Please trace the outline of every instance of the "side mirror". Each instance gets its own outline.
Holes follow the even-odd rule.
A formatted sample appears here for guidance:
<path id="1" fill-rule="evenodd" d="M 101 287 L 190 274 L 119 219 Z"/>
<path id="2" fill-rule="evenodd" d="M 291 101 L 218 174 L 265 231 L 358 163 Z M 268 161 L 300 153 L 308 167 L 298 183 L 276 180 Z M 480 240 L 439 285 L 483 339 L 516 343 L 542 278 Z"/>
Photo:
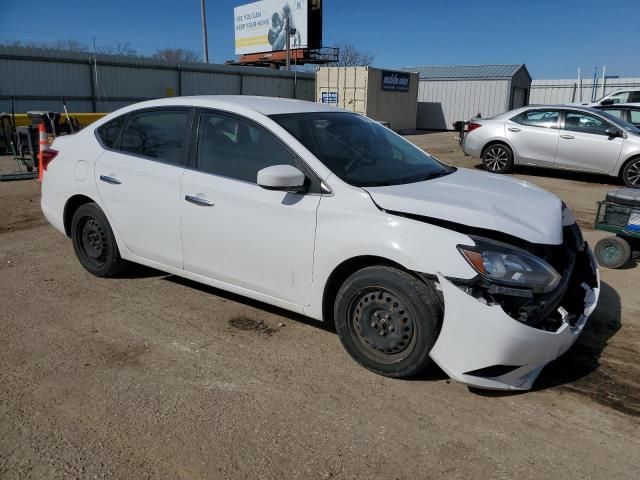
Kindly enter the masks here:
<path id="1" fill-rule="evenodd" d="M 612 98 L 608 98 L 603 100 L 599 103 L 602 105 L 612 105 L 614 104 L 614 100 Z"/>
<path id="2" fill-rule="evenodd" d="M 608 127 L 604 132 L 610 137 L 617 137 L 621 135 L 621 131 L 618 128 L 614 127 Z"/>
<path id="3" fill-rule="evenodd" d="M 275 165 L 260 170 L 257 174 L 257 184 L 263 188 L 271 190 L 290 191 L 295 190 L 299 190 L 303 188 L 306 180 L 305 175 L 298 169 L 290 165 Z"/>

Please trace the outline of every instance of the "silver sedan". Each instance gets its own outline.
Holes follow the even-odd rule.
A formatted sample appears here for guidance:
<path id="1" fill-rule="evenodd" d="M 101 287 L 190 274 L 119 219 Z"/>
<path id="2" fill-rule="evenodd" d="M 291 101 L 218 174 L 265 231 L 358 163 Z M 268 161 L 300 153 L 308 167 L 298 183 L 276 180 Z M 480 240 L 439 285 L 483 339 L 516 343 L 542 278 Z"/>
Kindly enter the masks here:
<path id="1" fill-rule="evenodd" d="M 604 112 L 591 107 L 557 106 L 530 106 L 517 109 L 486 119 L 473 119 L 470 123 L 462 145 L 464 152 L 469 155 L 481 159 L 486 170 L 495 173 L 507 173 L 517 164 L 596 173 L 619 177 L 628 187 L 640 188 L 640 129 Z"/>

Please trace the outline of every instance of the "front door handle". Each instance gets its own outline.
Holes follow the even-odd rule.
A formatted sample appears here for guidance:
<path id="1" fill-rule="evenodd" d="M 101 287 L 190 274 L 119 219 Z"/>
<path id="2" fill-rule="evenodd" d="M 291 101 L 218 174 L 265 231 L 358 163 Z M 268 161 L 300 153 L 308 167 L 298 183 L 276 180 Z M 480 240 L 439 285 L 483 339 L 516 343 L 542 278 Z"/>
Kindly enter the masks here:
<path id="1" fill-rule="evenodd" d="M 508 130 L 512 132 L 520 132 L 521 130 L 520 128 L 514 127 L 509 127 Z"/>
<path id="2" fill-rule="evenodd" d="M 211 201 L 198 195 L 185 195 L 185 200 L 191 203 L 195 204 L 199 206 L 204 206 L 209 207 L 214 206 L 214 203 Z"/>
<path id="3" fill-rule="evenodd" d="M 110 184 L 118 185 L 122 183 L 121 181 L 114 177 L 105 175 L 100 175 L 100 180 Z"/>
<path id="4" fill-rule="evenodd" d="M 562 138 L 565 139 L 572 139 L 576 138 L 572 135 L 568 135 L 564 134 L 559 136 Z"/>

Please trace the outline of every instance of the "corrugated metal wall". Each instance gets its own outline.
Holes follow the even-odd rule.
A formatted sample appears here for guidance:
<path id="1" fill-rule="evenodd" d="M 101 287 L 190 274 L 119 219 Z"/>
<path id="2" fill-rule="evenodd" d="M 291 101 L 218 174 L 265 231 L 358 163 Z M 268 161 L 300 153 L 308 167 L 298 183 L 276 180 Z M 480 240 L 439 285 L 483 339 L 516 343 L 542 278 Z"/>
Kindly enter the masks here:
<path id="1" fill-rule="evenodd" d="M 322 93 L 337 92 L 337 107 L 345 109 L 359 114 L 366 115 L 367 103 L 367 95 L 369 75 L 366 67 L 322 67 L 317 69 L 316 74 L 316 101 L 321 103 Z"/>
<path id="2" fill-rule="evenodd" d="M 97 68 L 93 64 L 93 58 L 90 54 L 38 49 L 7 47 L 0 47 L 0 111 L 10 111 L 10 98 L 14 97 L 15 109 L 17 113 L 33 110 L 46 110 L 59 111 L 63 109 L 61 99 L 65 97 L 70 112 L 112 111 L 123 106 L 140 101 L 167 96 L 171 91 L 175 95 L 236 94 L 295 98 L 313 101 L 315 97 L 315 75 L 307 73 L 296 73 L 262 68 L 199 64 L 186 64 L 180 65 L 149 59 L 100 55 L 96 56 Z"/>
<path id="3" fill-rule="evenodd" d="M 488 117 L 506 111 L 508 107 L 510 96 L 509 88 L 510 84 L 509 80 L 420 80 L 418 98 L 417 127 L 423 129 L 445 130 L 453 128 L 453 122 L 460 120 L 466 121 L 480 113 L 482 117 Z"/>
<path id="4" fill-rule="evenodd" d="M 582 88 L 579 87 L 580 83 L 577 79 L 539 80 L 534 80 L 531 87 L 530 104 L 561 104 L 577 102 L 591 102 L 592 94 L 594 83 L 592 79 L 582 79 Z M 596 81 L 596 88 L 595 99 L 598 99 L 616 90 L 624 88 L 640 88 L 640 78 L 608 78 L 603 89 L 602 77 Z"/>

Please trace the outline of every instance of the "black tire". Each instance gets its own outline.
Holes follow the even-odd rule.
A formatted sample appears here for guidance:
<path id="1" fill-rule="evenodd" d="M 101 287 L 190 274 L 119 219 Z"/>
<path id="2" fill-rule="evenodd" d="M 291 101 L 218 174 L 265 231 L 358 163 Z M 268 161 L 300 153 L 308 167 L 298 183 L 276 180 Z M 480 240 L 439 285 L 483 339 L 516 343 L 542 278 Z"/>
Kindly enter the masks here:
<path id="1" fill-rule="evenodd" d="M 342 344 L 355 361 L 371 371 L 388 377 L 403 378 L 414 376 L 423 370 L 430 362 L 429 354 L 436 340 L 442 317 L 442 308 L 440 300 L 432 287 L 401 270 L 385 266 L 371 266 L 363 269 L 351 275 L 343 284 L 337 294 L 334 307 L 335 326 Z"/>
<path id="2" fill-rule="evenodd" d="M 71 226 L 71 236 L 75 252 L 82 266 L 89 272 L 98 277 L 113 277 L 121 273 L 126 267 L 126 263 L 120 256 L 116 241 L 106 216 L 96 203 L 87 203 L 80 206 L 73 215 Z"/>
<path id="3" fill-rule="evenodd" d="M 640 156 L 627 162 L 622 170 L 621 177 L 626 187 L 640 189 Z"/>
<path id="4" fill-rule="evenodd" d="M 488 171 L 492 173 L 502 174 L 507 173 L 513 169 L 513 152 L 508 145 L 501 143 L 496 143 L 485 148 L 482 154 L 483 167 Z"/>
<path id="5" fill-rule="evenodd" d="M 618 237 L 608 237 L 597 242 L 595 249 L 595 255 L 598 261 L 599 265 L 609 268 L 614 269 L 620 268 L 626 265 L 630 260 L 632 256 L 632 253 L 630 245 L 624 238 Z"/>

